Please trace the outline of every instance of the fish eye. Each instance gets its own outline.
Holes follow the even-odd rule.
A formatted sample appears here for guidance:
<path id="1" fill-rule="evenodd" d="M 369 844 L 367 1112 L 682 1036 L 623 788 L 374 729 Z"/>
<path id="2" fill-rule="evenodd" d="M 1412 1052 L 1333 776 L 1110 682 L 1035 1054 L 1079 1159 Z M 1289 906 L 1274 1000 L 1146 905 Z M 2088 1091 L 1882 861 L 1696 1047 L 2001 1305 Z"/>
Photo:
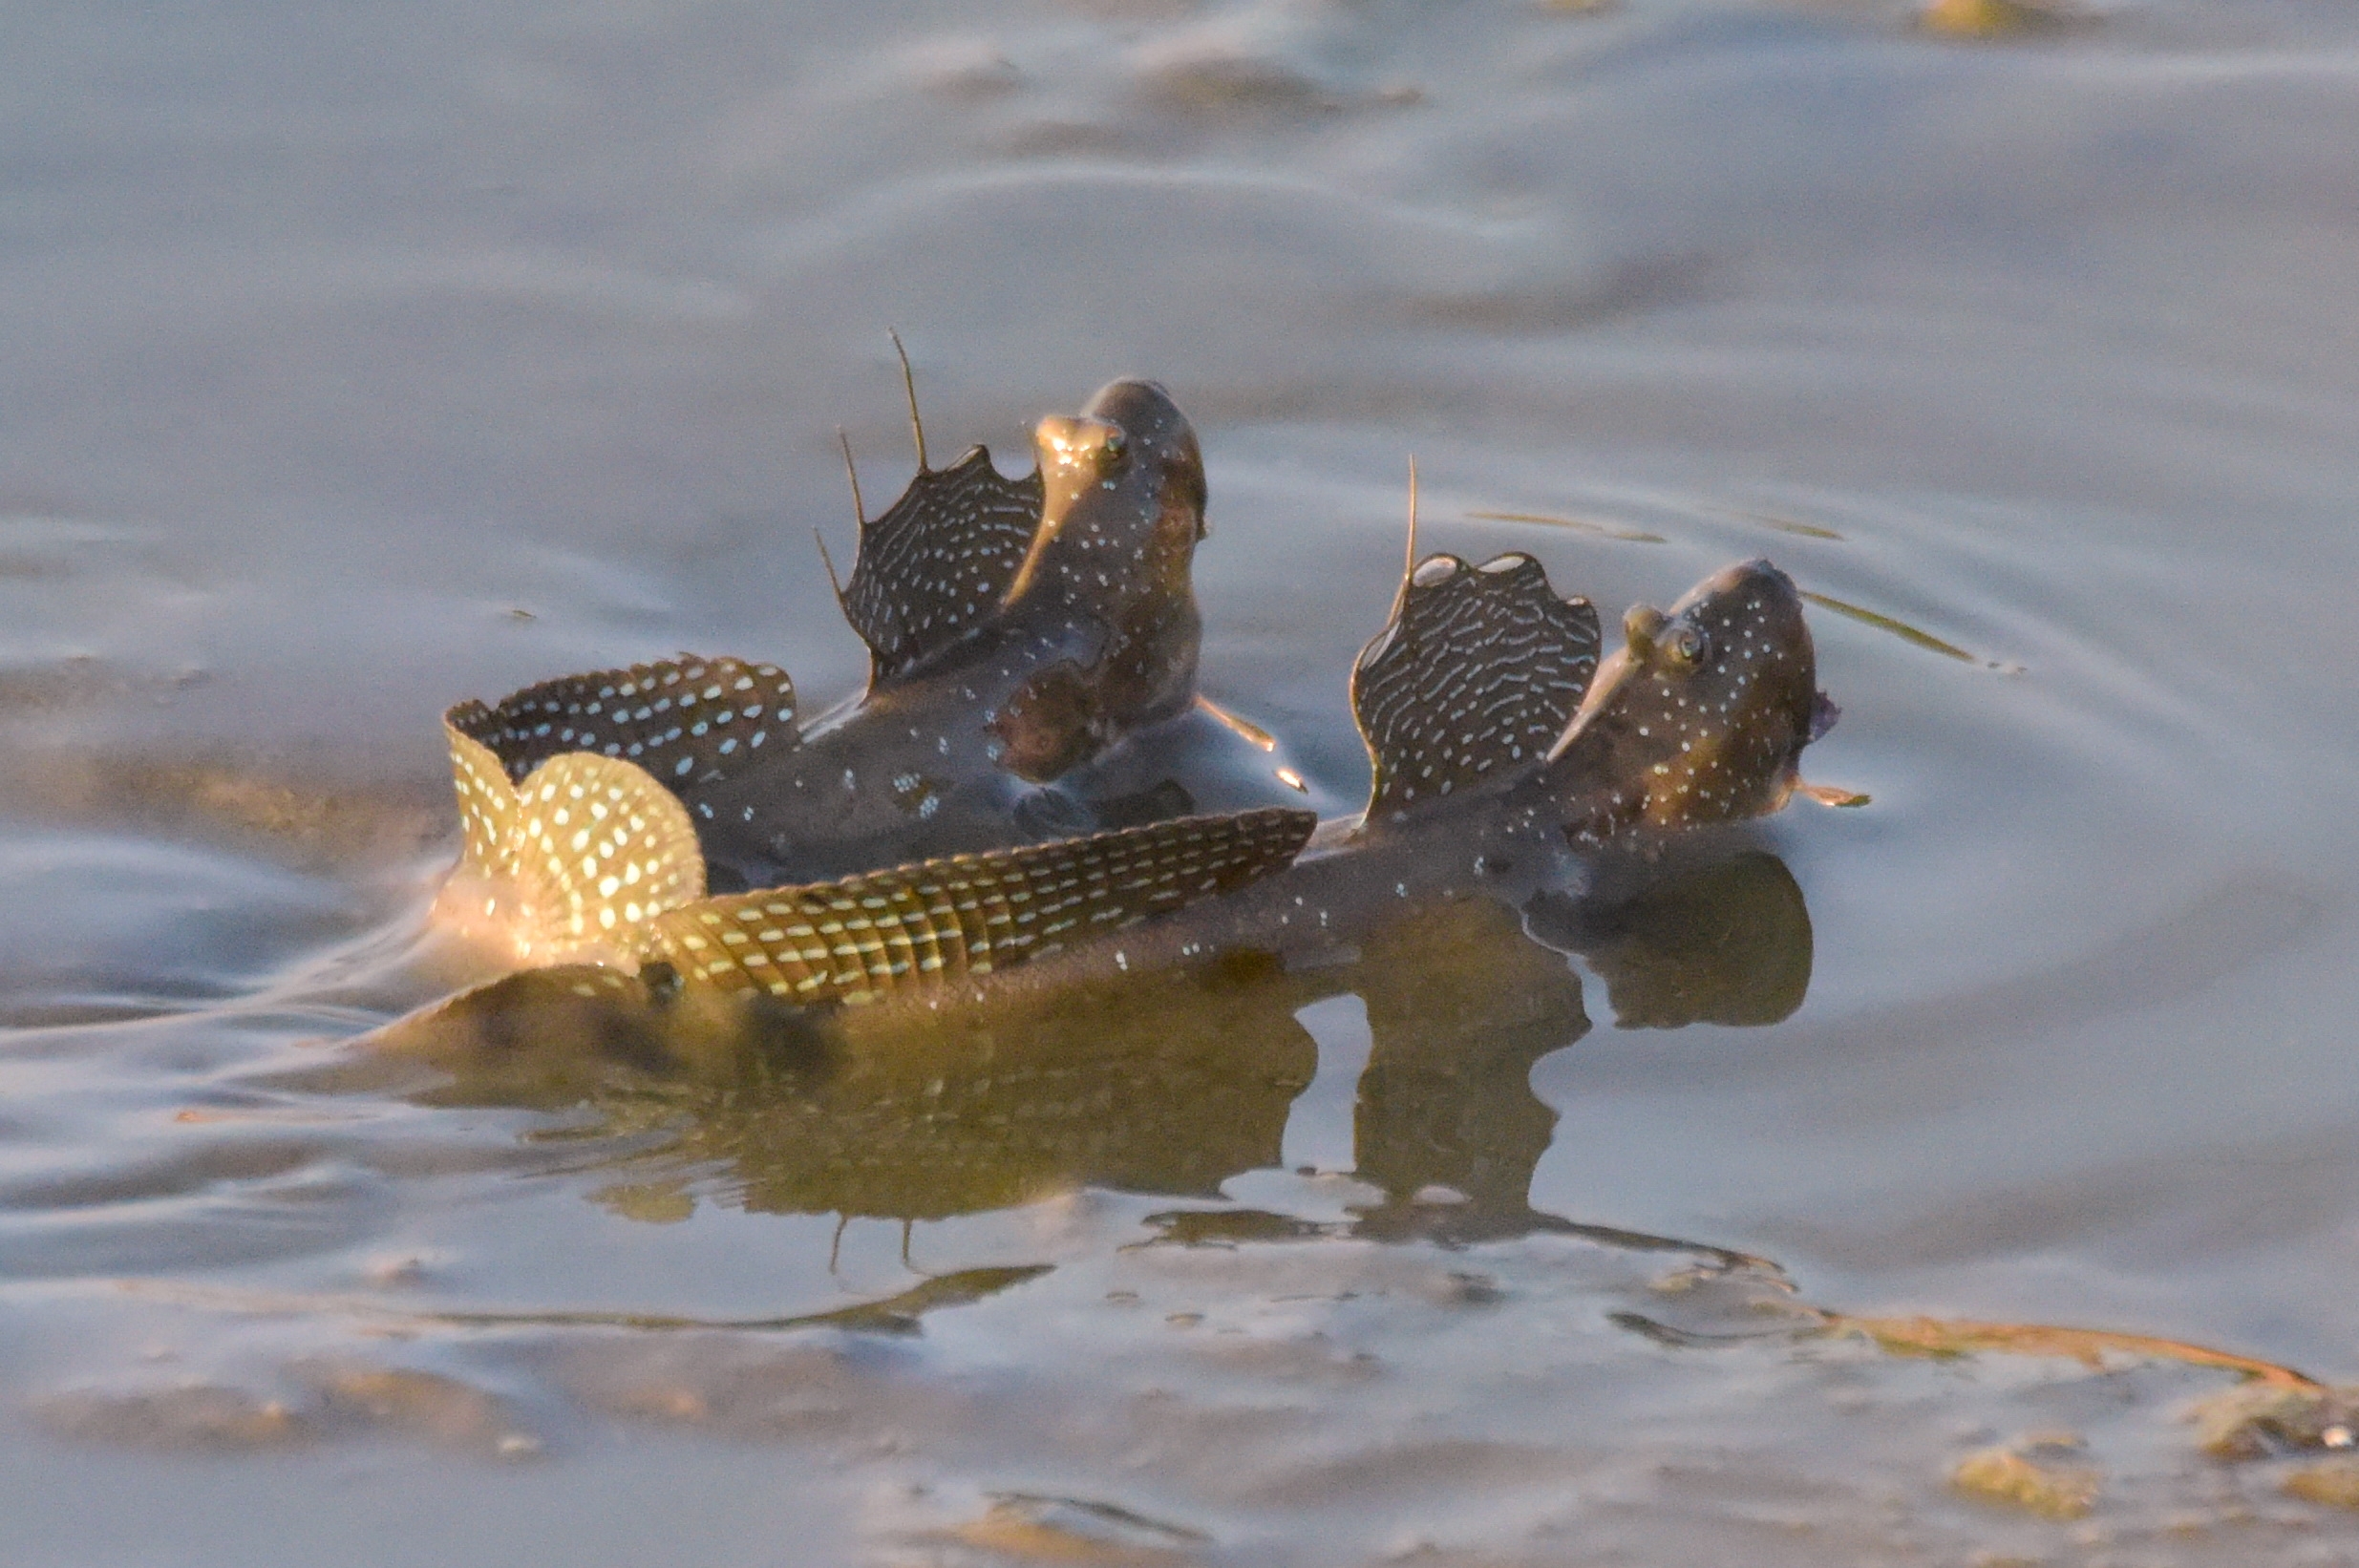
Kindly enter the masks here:
<path id="1" fill-rule="evenodd" d="M 1703 663 L 1710 651 L 1709 638 L 1701 629 L 1690 625 L 1683 625 L 1670 631 L 1660 644 L 1672 661 L 1683 667 L 1692 669 Z"/>
<path id="2" fill-rule="evenodd" d="M 1127 435 L 1118 426 L 1107 431 L 1098 445 L 1097 456 L 1100 468 L 1110 470 L 1118 467 L 1125 458 L 1127 452 Z"/>

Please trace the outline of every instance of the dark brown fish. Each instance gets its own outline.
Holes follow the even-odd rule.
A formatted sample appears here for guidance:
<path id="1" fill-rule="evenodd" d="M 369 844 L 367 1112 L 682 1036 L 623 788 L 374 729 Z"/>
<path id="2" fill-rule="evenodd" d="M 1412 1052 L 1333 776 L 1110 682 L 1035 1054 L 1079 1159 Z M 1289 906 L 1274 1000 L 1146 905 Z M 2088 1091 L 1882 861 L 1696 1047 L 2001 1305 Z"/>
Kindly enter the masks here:
<path id="1" fill-rule="evenodd" d="M 964 581 L 946 570 L 891 593 L 871 592 L 857 567 L 845 603 L 871 647 L 876 675 L 861 700 L 799 741 L 685 794 L 710 858 L 736 866 L 750 886 L 1008 844 L 1018 800 L 1138 729 L 1182 713 L 1193 700 L 1201 623 L 1190 582 L 1194 548 L 1204 534 L 1202 464 L 1192 428 L 1164 392 L 1151 382 L 1118 381 L 1100 391 L 1080 417 L 1047 417 L 1035 431 L 1041 498 L 1038 524 L 1021 557 L 1003 547 L 1011 530 L 994 535 L 996 555 L 953 562 L 938 526 L 925 568 L 964 566 Z M 870 600 L 900 605 L 896 619 L 869 616 Z"/>
<path id="2" fill-rule="evenodd" d="M 765 886 L 1023 842 L 1100 820 L 1093 802 L 1047 798 L 1043 786 L 1132 734 L 1189 710 L 1201 626 L 1189 576 L 1205 503 L 1201 457 L 1189 423 L 1158 385 L 1118 380 L 1099 392 L 1082 415 L 1046 417 L 1034 432 L 1040 469 L 1019 480 L 1001 477 L 979 446 L 945 470 L 923 469 L 895 506 L 863 525 L 859 555 L 840 602 L 872 655 L 869 689 L 806 729 L 799 721 L 792 681 L 775 665 L 696 656 L 545 682 L 492 705 L 462 703 L 445 717 L 467 846 L 455 901 L 509 927 L 525 957 L 630 948 L 631 933 L 656 912 L 699 899 L 709 885 Z M 1145 812 L 1189 809 L 1185 788 L 1160 792 Z"/>
<path id="3" fill-rule="evenodd" d="M 1587 854 L 1630 837 L 1753 816 L 1781 807 L 1797 784 L 1796 760 L 1832 712 L 1816 688 L 1815 656 L 1794 583 L 1765 561 L 1734 565 L 1702 583 L 1669 612 L 1637 609 L 1626 620 L 1626 645 L 1588 681 L 1596 648 L 1595 615 L 1583 601 L 1558 601 L 1529 558 L 1506 556 L 1479 567 L 1435 556 L 1411 575 L 1390 625 L 1364 650 L 1355 672 L 1354 702 L 1375 764 L 1371 813 L 1310 836 L 1309 814 L 1273 812 L 1155 824 L 1029 851 L 903 868 L 879 879 L 712 900 L 663 917 L 644 952 L 690 985 L 799 1001 L 896 1002 L 930 1006 L 955 991 L 957 969 L 927 947 L 978 920 L 975 892 L 1007 871 L 1071 880 L 1090 865 L 1130 899 L 1060 925 L 1052 964 L 1041 945 L 990 951 L 992 972 L 1030 965 L 1007 984 L 1052 985 L 1259 951 L 1295 966 L 1350 959 L 1370 935 L 1414 907 L 1483 897 L 1520 909 L 1541 891 L 1580 881 Z M 862 923 L 831 931 L 815 922 L 821 908 L 844 918 L 857 907 Z M 1423 710 L 1398 702 L 1401 690 L 1432 692 Z M 1166 893 L 1152 910 L 1137 895 L 1150 883 Z M 729 947 L 689 938 L 730 931 Z M 1197 875 L 1200 858 L 1222 875 Z"/>

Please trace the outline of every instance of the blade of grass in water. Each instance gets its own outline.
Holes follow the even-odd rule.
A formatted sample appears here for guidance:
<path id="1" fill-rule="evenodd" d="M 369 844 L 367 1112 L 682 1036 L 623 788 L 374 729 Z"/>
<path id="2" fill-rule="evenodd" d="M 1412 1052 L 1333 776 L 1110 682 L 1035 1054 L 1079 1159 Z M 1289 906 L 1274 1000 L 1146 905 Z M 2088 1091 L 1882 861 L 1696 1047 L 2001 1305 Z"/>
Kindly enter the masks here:
<path id="1" fill-rule="evenodd" d="M 1927 650 L 1963 662 L 1996 668 L 2001 667 L 1901 621 L 1874 610 L 1813 591 L 1801 590 L 1801 597 L 1808 602 L 1892 634 Z"/>
<path id="2" fill-rule="evenodd" d="M 769 1318 L 717 1319 L 628 1310 L 486 1310 L 403 1308 L 363 1296 L 262 1292 L 178 1285 L 166 1281 L 117 1281 L 114 1287 L 124 1292 L 212 1310 L 285 1315 L 317 1313 L 459 1327 L 618 1327 L 655 1331 L 774 1331 L 829 1327 L 891 1334 L 915 1333 L 922 1315 L 931 1310 L 971 1304 L 1050 1272 L 1050 1264 L 972 1268 L 928 1279 L 917 1286 L 889 1298 L 819 1312 Z"/>
<path id="3" fill-rule="evenodd" d="M 1832 529 L 1775 515 L 1732 507 L 1719 507 L 1714 509 L 1733 518 L 1800 537 L 1836 541 L 1846 541 L 1845 536 Z"/>
<path id="4" fill-rule="evenodd" d="M 1579 519 L 1550 515 L 1496 511 L 1474 511 L 1466 514 L 1470 519 L 1492 520 L 1562 527 L 1619 541 L 1655 543 L 1668 542 L 1662 536 Z"/>

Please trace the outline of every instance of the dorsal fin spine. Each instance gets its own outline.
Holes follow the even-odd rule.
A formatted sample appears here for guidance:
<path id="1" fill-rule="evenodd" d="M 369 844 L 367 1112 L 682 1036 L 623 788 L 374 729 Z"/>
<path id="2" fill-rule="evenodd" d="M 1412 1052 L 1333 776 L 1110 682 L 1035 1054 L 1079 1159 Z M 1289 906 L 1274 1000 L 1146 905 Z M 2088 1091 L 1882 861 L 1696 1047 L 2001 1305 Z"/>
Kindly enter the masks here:
<path id="1" fill-rule="evenodd" d="M 928 464 L 925 440 L 914 383 L 914 373 L 910 359 L 897 330 L 887 330 L 900 360 L 915 446 L 918 472 L 922 476 L 931 472 Z"/>

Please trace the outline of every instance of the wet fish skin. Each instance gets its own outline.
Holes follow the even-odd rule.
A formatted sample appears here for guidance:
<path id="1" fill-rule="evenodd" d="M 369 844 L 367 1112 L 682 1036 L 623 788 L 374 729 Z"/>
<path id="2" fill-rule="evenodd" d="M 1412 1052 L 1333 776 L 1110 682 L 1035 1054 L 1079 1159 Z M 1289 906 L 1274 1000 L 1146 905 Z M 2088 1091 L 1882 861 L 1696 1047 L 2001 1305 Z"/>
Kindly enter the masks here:
<path id="1" fill-rule="evenodd" d="M 730 777 L 683 791 L 708 858 L 752 886 L 836 876 L 917 858 L 997 847 L 1024 837 L 1013 814 L 1022 797 L 1130 731 L 1180 713 L 1192 700 L 1201 623 L 1190 578 L 1194 547 L 1204 535 L 1202 461 L 1193 429 L 1163 389 L 1148 381 L 1116 380 L 1098 392 L 1079 417 L 1048 416 L 1034 430 L 1044 489 L 1042 522 L 996 616 L 813 727 L 797 748 L 774 753 Z"/>
<path id="2" fill-rule="evenodd" d="M 1248 953 L 1269 954 L 1293 969 L 1353 961 L 1370 937 L 1432 905 L 1484 898 L 1520 912 L 1542 891 L 1584 890 L 1598 855 L 1778 810 L 1796 787 L 1798 758 L 1821 711 L 1813 647 L 1795 584 L 1772 563 L 1754 560 L 1713 574 L 1666 612 L 1640 605 L 1625 621 L 1624 646 L 1608 657 L 1549 755 L 1486 787 L 1422 803 L 1411 811 L 1325 826 L 1300 859 L 1251 884 L 1116 935 L 991 977 L 990 987 L 1048 988 Z"/>
<path id="3" fill-rule="evenodd" d="M 937 1008 L 1008 968 L 1048 986 L 1258 951 L 1294 966 L 1351 960 L 1361 940 L 1419 908 L 1480 897 L 1520 911 L 1541 894 L 1582 884 L 1594 852 L 1634 837 L 1734 820 L 1779 808 L 1796 788 L 1797 756 L 1829 720 L 1798 593 L 1768 562 L 1743 562 L 1711 577 L 1667 612 L 1637 605 L 1624 619 L 1624 646 L 1597 667 L 1595 618 L 1585 601 L 1556 600 L 1536 562 L 1510 556 L 1477 568 L 1438 556 L 1417 566 L 1355 669 L 1354 704 L 1377 767 L 1370 814 L 1329 826 L 1306 856 L 1314 823 L 1308 813 L 1275 811 L 1194 817 L 1020 850 L 955 857 L 823 882 L 642 911 L 630 918 L 627 947 L 696 989 L 757 989 L 796 1004 L 862 1003 Z M 562 816 L 530 820 L 552 872 L 564 872 Z M 1539 753 L 1535 716 L 1570 713 L 1555 745 Z M 1399 700 L 1423 689 L 1437 694 L 1413 713 Z M 589 846 L 611 862 L 629 846 Z M 1435 784 L 1419 799 L 1410 778 Z"/>

